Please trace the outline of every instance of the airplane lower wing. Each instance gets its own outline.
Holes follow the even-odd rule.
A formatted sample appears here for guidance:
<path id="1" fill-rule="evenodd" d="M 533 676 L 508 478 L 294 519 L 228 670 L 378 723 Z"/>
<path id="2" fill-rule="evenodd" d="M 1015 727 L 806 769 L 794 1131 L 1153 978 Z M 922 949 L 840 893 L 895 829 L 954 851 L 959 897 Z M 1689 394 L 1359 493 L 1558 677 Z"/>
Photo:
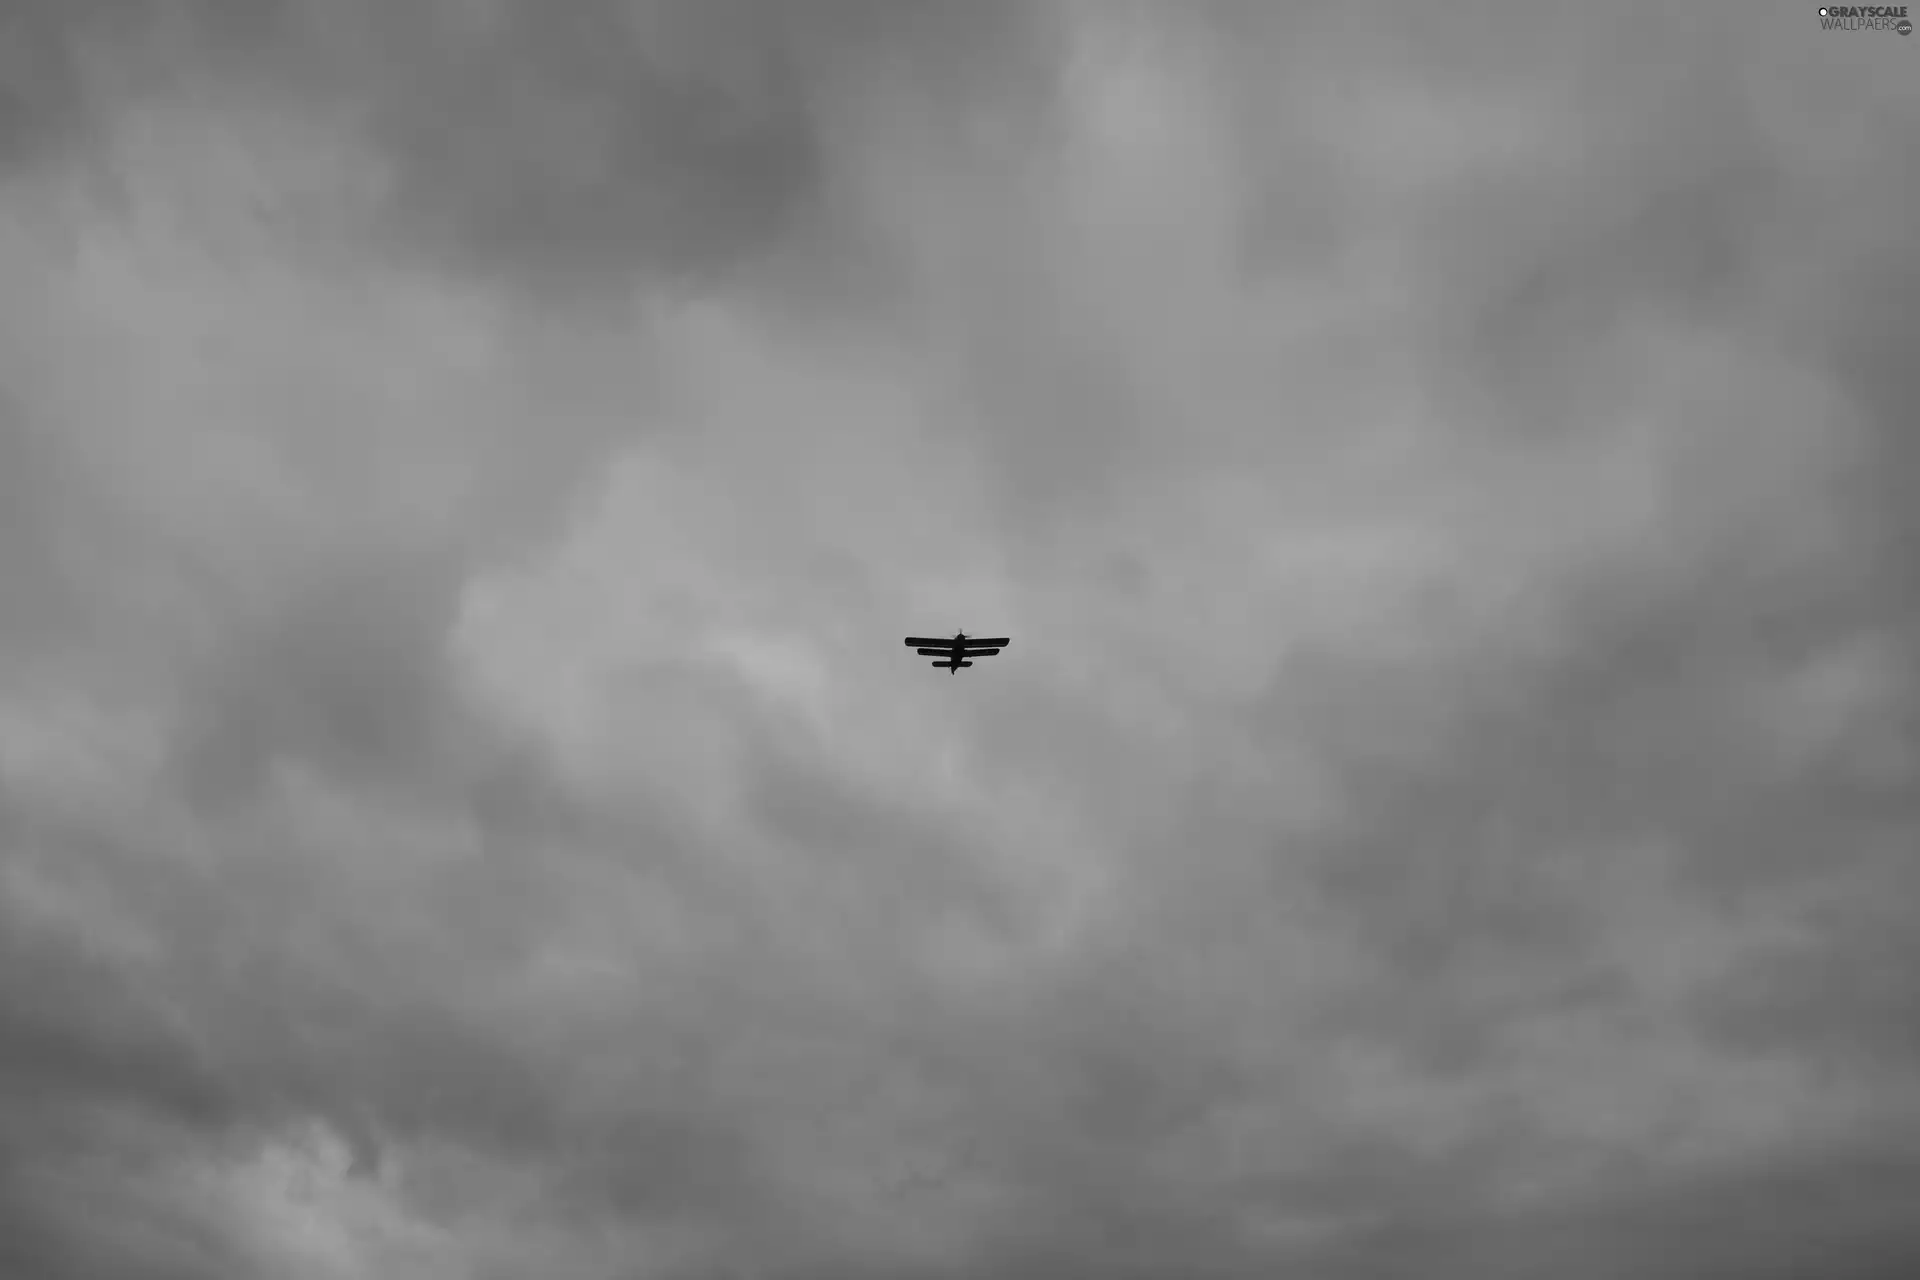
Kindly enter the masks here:
<path id="1" fill-rule="evenodd" d="M 963 643 L 965 648 L 970 651 L 979 648 L 991 648 L 996 649 L 1006 647 L 1009 643 L 1008 638 L 981 639 L 969 638 Z"/>
<path id="2" fill-rule="evenodd" d="M 1002 651 L 997 647 L 985 648 L 978 648 L 968 645 L 962 652 L 965 657 L 975 657 L 994 656 Z"/>
<path id="3" fill-rule="evenodd" d="M 946 656 L 951 654 L 951 648 L 922 647 L 917 649 L 917 653 L 923 656 Z"/>

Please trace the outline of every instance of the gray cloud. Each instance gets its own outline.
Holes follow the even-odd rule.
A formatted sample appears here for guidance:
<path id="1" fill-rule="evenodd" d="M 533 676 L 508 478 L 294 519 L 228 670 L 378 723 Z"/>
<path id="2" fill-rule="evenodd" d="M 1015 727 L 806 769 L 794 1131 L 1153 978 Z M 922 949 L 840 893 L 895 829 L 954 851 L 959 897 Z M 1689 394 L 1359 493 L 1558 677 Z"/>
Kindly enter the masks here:
<path id="1" fill-rule="evenodd" d="M 0 45 L 0 1261 L 21 1276 L 1335 1276 L 1893 1276 L 1913 1267 L 1912 879 L 1916 777 L 1910 326 L 1914 108 L 1903 42 L 1824 32 L 1802 11 L 1512 6 L 1282 14 L 1267 6 L 591 4 L 16 6 Z M 950 680 L 901 657 L 902 628 L 1013 633 L 995 664 Z"/>

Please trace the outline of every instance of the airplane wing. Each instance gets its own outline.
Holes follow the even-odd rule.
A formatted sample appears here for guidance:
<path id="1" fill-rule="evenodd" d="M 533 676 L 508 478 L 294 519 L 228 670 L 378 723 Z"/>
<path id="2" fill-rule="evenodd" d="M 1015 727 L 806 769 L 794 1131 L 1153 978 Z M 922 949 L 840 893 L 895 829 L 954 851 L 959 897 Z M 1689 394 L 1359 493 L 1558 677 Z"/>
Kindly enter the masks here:
<path id="1" fill-rule="evenodd" d="M 963 643 L 966 649 L 971 651 L 977 648 L 991 648 L 996 649 L 1006 647 L 1009 643 L 1008 638 L 981 639 L 969 638 Z"/>
<path id="2" fill-rule="evenodd" d="M 921 647 L 917 649 L 917 653 L 924 656 L 948 656 L 952 653 L 950 648 L 943 648 Z"/>
<path id="3" fill-rule="evenodd" d="M 941 638 L 906 637 L 905 642 L 906 646 L 925 647 L 936 647 L 944 651 L 950 649 L 952 645 L 951 639 Z"/>
<path id="4" fill-rule="evenodd" d="M 994 656 L 1001 652 L 1000 647 L 979 649 L 969 646 L 963 650 L 964 658 Z"/>

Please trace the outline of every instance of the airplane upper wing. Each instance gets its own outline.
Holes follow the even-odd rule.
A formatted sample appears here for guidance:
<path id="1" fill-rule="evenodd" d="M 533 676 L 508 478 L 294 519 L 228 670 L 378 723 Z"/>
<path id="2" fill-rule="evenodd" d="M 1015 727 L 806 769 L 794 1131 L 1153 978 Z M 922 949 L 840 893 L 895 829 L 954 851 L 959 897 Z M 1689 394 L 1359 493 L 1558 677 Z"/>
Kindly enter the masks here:
<path id="1" fill-rule="evenodd" d="M 944 651 L 951 648 L 953 642 L 947 638 L 937 638 L 907 637 L 904 642 L 907 646 L 922 647 L 938 647 Z"/>
<path id="2" fill-rule="evenodd" d="M 1006 647 L 1010 641 L 1006 638 L 982 639 L 969 638 L 964 643 L 964 648 L 971 651 L 977 648 L 983 648 L 996 649 Z"/>

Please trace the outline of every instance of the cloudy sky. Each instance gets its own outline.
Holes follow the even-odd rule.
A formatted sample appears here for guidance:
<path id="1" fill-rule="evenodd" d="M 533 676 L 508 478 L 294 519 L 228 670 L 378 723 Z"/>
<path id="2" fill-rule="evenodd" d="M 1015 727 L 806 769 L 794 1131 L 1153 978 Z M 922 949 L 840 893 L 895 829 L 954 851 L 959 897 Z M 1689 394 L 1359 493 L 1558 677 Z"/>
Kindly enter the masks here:
<path id="1" fill-rule="evenodd" d="M 1327 4 L 1003 0 L 13 0 L 0 9 L 0 1271 L 23 1280 L 1890 1280 L 1920 1271 L 1920 435 L 1920 46 L 1890 33 L 1822 33 L 1810 3 Z M 1015 638 L 1004 655 L 950 678 L 899 643 L 960 628 Z"/>

